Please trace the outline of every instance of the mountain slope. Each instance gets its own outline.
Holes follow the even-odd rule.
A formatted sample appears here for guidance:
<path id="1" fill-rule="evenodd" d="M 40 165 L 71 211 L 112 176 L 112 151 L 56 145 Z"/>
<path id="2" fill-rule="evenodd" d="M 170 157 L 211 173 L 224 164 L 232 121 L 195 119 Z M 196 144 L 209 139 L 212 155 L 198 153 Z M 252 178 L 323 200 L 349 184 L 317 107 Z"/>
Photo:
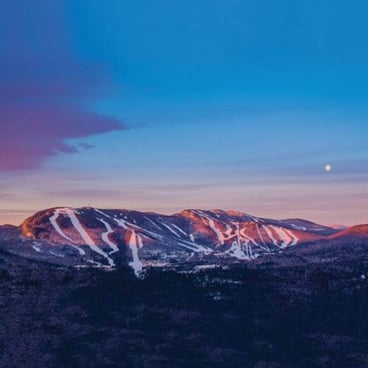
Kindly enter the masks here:
<path id="1" fill-rule="evenodd" d="M 358 236 L 363 238 L 367 238 L 368 236 L 368 224 L 365 224 L 361 225 L 356 225 L 349 228 L 345 229 L 342 231 L 332 235 L 330 238 L 333 239 L 344 237 L 354 236 L 354 237 Z"/>
<path id="2" fill-rule="evenodd" d="M 256 217 L 240 212 L 217 210 L 188 210 L 169 216 L 160 214 L 116 209 L 104 210 L 93 208 L 53 208 L 38 212 L 24 221 L 20 228 L 10 228 L 2 236 L 3 250 L 25 257 L 52 263 L 82 267 L 112 268 L 130 266 L 138 276 L 146 266 L 168 266 L 173 267 L 177 264 L 191 263 L 196 264 L 201 263 L 218 265 L 255 259 L 266 254 L 278 253 L 288 248 L 303 244 L 320 241 L 338 233 L 338 230 L 319 225 L 305 220 L 276 220 Z"/>

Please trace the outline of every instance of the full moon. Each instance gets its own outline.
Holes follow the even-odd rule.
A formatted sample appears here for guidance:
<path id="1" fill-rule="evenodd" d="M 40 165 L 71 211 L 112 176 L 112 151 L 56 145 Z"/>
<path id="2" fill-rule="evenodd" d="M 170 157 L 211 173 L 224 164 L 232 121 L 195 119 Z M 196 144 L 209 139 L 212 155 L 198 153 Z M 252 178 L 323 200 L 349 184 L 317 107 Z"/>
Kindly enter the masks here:
<path id="1" fill-rule="evenodd" d="M 328 164 L 325 166 L 325 171 L 328 172 L 330 172 L 332 169 L 332 165 Z"/>

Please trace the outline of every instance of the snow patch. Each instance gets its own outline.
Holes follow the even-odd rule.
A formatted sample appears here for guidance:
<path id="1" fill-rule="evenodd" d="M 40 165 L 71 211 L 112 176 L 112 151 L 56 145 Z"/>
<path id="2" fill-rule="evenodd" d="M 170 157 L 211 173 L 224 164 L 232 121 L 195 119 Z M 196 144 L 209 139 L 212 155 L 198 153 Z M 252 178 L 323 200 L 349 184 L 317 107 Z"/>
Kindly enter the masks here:
<path id="1" fill-rule="evenodd" d="M 39 253 L 43 253 L 41 249 L 39 244 L 37 243 L 33 243 L 32 247 L 35 251 Z"/>

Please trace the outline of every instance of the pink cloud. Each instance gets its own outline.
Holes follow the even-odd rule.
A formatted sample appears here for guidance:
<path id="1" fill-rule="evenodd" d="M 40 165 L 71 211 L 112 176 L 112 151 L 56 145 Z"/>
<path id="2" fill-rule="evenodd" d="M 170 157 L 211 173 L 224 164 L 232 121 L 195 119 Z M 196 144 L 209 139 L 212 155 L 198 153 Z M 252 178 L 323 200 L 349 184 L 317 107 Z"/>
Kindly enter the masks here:
<path id="1" fill-rule="evenodd" d="M 128 128 L 116 118 L 83 111 L 79 110 L 47 106 L 33 106 L 29 107 L 24 106 L 20 109 L 4 106 L 0 106 L 0 123 L 1 127 L 0 144 L 0 170 L 8 170 L 30 169 L 39 166 L 43 160 L 58 153 L 77 153 L 78 151 L 75 147 L 65 143 L 65 139 L 77 139 L 97 134 L 126 129 Z"/>
<path id="2" fill-rule="evenodd" d="M 0 97 L 0 171 L 12 171 L 22 169 L 32 169 L 38 167 L 43 161 L 56 154 L 74 154 L 79 152 L 78 148 L 67 143 L 68 139 L 82 139 L 89 136 L 127 129 L 126 125 L 115 117 L 102 115 L 91 111 L 86 111 L 81 107 L 91 97 L 98 98 L 109 93 L 115 88 L 108 76 L 106 68 L 93 62 L 81 60 L 74 54 L 63 3 L 51 0 L 35 0 L 30 7 L 29 2 L 23 1 L 5 0 L 0 2 Z M 91 149 L 86 145 L 78 145 L 82 149 Z"/>

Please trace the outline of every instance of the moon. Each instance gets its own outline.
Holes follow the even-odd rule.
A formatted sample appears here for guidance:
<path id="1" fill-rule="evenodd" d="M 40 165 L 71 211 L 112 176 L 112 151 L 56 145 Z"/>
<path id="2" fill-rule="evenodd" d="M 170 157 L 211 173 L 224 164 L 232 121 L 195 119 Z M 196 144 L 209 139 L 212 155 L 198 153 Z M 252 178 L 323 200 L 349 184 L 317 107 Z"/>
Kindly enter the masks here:
<path id="1" fill-rule="evenodd" d="M 326 172 L 330 172 L 332 169 L 332 165 L 328 164 L 326 165 L 325 166 L 325 170 Z"/>

